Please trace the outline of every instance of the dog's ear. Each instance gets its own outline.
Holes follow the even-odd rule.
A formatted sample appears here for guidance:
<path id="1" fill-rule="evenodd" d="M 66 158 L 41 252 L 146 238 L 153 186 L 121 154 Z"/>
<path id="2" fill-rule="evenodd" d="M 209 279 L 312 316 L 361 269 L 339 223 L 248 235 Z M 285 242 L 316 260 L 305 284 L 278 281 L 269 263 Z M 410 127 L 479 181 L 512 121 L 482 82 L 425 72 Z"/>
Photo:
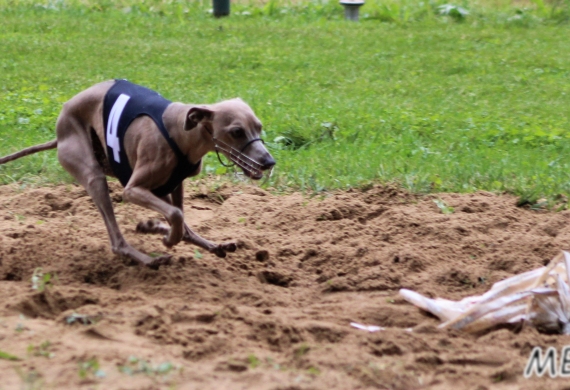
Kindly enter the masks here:
<path id="1" fill-rule="evenodd" d="M 211 121 L 213 117 L 213 111 L 205 107 L 201 106 L 197 106 L 189 109 L 189 110 L 186 116 L 184 126 L 184 130 L 190 130 L 194 128 L 201 122 L 204 120 Z"/>

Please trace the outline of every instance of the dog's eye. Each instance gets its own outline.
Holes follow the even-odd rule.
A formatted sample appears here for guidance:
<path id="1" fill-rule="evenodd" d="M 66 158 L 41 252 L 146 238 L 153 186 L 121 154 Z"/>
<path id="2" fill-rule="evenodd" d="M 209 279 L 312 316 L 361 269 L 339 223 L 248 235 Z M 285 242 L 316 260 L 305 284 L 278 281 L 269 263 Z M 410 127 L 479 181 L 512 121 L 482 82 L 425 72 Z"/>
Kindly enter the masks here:
<path id="1" fill-rule="evenodd" d="M 234 139 L 239 139 L 245 137 L 245 132 L 243 128 L 236 128 L 231 130 L 231 134 Z"/>

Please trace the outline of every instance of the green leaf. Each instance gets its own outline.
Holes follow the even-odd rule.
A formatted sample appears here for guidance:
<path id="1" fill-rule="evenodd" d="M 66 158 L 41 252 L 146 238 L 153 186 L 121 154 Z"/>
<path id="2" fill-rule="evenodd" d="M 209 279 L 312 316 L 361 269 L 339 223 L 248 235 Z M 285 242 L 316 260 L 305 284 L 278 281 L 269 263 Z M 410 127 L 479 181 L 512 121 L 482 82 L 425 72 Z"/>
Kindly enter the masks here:
<path id="1" fill-rule="evenodd" d="M 169 362 L 163 362 L 156 368 L 156 372 L 161 374 L 165 374 L 172 370 L 175 367 Z"/>
<path id="2" fill-rule="evenodd" d="M 446 205 L 441 199 L 435 199 L 434 202 L 443 214 L 450 214 L 454 212 L 454 208 Z"/>
<path id="3" fill-rule="evenodd" d="M 253 369 L 257 367 L 261 364 L 261 361 L 254 355 L 252 354 L 248 356 L 248 361 L 251 368 Z"/>
<path id="4" fill-rule="evenodd" d="M 133 375 L 133 369 L 127 366 L 119 366 L 119 368 L 118 368 L 120 372 L 128 375 L 131 376 Z"/>
<path id="5" fill-rule="evenodd" d="M 98 378 L 104 378 L 106 377 L 106 373 L 103 370 L 99 369 L 96 372 L 95 370 L 94 376 Z"/>
<path id="6" fill-rule="evenodd" d="M 0 351 L 0 359 L 8 360 L 13 361 L 17 361 L 22 360 L 16 356 L 13 355 L 8 353 L 1 350 Z"/>

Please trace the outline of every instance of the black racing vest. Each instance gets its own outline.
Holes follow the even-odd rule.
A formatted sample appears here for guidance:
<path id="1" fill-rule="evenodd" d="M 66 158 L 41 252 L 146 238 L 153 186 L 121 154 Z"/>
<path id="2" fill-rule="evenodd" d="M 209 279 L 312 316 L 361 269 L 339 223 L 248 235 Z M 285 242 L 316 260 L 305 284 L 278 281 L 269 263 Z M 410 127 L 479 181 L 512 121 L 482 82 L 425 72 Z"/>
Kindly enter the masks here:
<path id="1" fill-rule="evenodd" d="M 112 170 L 123 186 L 127 184 L 132 174 L 132 170 L 125 152 L 124 143 L 124 137 L 132 121 L 140 116 L 146 115 L 152 119 L 176 155 L 178 162 L 169 179 L 164 185 L 150 190 L 155 196 L 162 197 L 168 195 L 186 178 L 196 172 L 200 165 L 200 161 L 196 164 L 191 164 L 186 157 L 180 150 L 175 142 L 170 136 L 162 120 L 163 113 L 171 103 L 156 92 L 125 80 L 117 80 L 107 93 L 104 100 L 103 117 L 108 159 Z"/>

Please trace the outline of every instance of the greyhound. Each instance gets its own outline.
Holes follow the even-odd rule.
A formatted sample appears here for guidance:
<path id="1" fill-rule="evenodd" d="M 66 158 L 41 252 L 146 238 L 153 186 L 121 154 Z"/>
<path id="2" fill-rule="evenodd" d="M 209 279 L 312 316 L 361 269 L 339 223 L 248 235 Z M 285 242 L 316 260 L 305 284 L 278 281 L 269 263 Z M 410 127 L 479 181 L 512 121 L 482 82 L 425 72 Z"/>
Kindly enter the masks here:
<path id="1" fill-rule="evenodd" d="M 151 221 L 138 224 L 137 231 L 147 233 L 165 233 L 163 243 L 168 249 L 183 240 L 196 245 L 220 257 L 225 257 L 227 252 L 233 252 L 238 248 L 234 242 L 215 244 L 199 236 L 185 224 L 183 210 L 183 180 L 201 172 L 203 156 L 210 152 L 222 153 L 244 171 L 245 175 L 255 180 L 261 179 L 265 171 L 273 168 L 275 161 L 260 139 L 262 124 L 248 105 L 238 98 L 207 105 L 198 105 L 170 102 L 155 92 L 124 80 L 110 80 L 95 85 L 79 93 L 64 104 L 56 124 L 57 139 L 25 149 L 0 159 L 0 164 L 37 152 L 57 148 L 58 161 L 88 192 L 101 214 L 107 229 L 113 253 L 127 257 L 141 264 L 154 268 L 170 262 L 171 256 L 167 255 L 153 258 L 133 248 L 123 237 L 116 221 L 105 176 L 116 176 L 124 187 L 123 199 L 162 214 L 171 226 Z"/>

